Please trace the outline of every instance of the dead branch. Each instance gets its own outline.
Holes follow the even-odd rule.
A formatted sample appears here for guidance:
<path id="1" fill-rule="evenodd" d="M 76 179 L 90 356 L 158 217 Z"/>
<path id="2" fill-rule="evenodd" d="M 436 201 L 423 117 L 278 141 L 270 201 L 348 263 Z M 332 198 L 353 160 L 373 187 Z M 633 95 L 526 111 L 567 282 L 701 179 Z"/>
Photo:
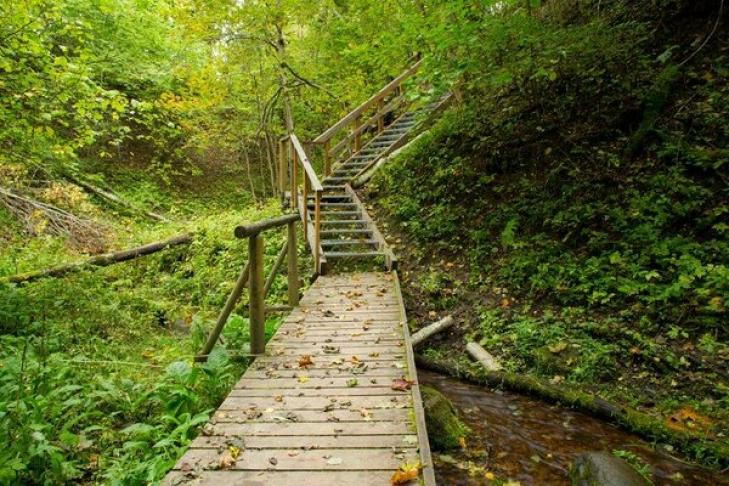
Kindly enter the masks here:
<path id="1" fill-rule="evenodd" d="M 0 203 L 6 207 L 9 212 L 24 224 L 26 232 L 31 235 L 50 234 L 50 235 L 68 237 L 71 245 L 78 249 L 94 252 L 103 251 L 105 244 L 105 235 L 101 225 L 93 221 L 81 218 L 69 212 L 51 205 L 17 194 L 7 189 L 0 187 Z"/>

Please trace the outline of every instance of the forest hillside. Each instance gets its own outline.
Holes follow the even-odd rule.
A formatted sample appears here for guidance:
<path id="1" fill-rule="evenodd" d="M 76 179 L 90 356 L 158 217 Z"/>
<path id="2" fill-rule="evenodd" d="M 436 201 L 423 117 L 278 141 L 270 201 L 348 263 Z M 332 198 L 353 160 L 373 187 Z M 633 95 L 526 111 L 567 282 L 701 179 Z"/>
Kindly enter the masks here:
<path id="1" fill-rule="evenodd" d="M 718 471 L 729 465 L 728 306 L 729 302 L 729 14 L 723 0 L 411 0 L 271 0 L 206 2 L 197 0 L 0 0 L 0 444 L 0 484 L 155 484 L 172 468 L 250 363 L 250 336 L 246 296 L 234 310 L 219 341 L 204 364 L 193 363 L 248 258 L 246 241 L 234 238 L 233 227 L 281 214 L 279 139 L 295 131 L 312 155 L 313 166 L 321 173 L 325 162 L 311 141 L 417 60 L 423 59 L 417 78 L 407 82 L 407 101 L 416 107 L 451 92 L 448 106 L 396 155 L 389 157 L 359 195 L 380 223 L 398 260 L 411 330 L 452 314 L 457 324 L 419 349 L 420 357 L 439 370 L 463 378 L 483 378 L 465 354 L 465 341 L 477 342 L 492 353 L 507 373 L 564 390 L 563 404 L 579 406 L 570 396 L 602 397 L 652 419 L 622 425 L 686 458 Z M 158 242 L 163 250 L 122 263 L 99 266 L 82 264 L 90 258 Z M 270 269 L 285 238 L 281 231 L 266 236 L 266 270 Z M 312 260 L 302 239 L 299 264 L 304 291 L 311 281 Z M 270 306 L 285 302 L 286 276 L 271 281 Z M 274 334 L 283 315 L 271 312 L 266 321 L 266 337 Z M 80 264 L 49 278 L 48 268 Z M 511 484 L 505 474 L 486 484 Z"/>

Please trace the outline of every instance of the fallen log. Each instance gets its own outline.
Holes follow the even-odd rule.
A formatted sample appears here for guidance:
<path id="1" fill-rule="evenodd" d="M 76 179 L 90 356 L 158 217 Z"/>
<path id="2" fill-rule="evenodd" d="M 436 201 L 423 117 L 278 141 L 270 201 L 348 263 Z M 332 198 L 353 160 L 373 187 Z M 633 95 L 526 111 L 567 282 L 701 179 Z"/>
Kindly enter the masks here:
<path id="1" fill-rule="evenodd" d="M 144 215 L 152 219 L 163 222 L 170 221 L 162 215 L 138 207 L 127 201 L 110 191 L 103 189 L 70 175 L 66 175 L 66 178 L 75 184 L 92 193 L 98 197 L 112 203 L 130 210 Z"/>
<path id="2" fill-rule="evenodd" d="M 54 267 L 49 269 L 17 275 L 0 279 L 1 283 L 23 283 L 46 277 L 56 277 L 91 266 L 105 266 L 134 259 L 138 257 L 151 254 L 165 249 L 174 246 L 191 243 L 193 236 L 191 233 L 185 233 L 168 239 L 129 249 L 117 252 L 101 254 L 90 258 L 82 262 Z"/>
<path id="3" fill-rule="evenodd" d="M 626 430 L 641 436 L 648 440 L 666 443 L 702 462 L 719 464 L 721 468 L 729 466 L 729 445 L 713 439 L 706 433 L 669 429 L 663 419 L 573 388 L 557 386 L 529 376 L 501 371 L 488 371 L 481 366 L 473 364 L 464 366 L 462 361 L 449 360 L 437 360 L 418 354 L 414 358 L 418 367 L 443 374 L 475 384 L 500 387 L 577 409 L 619 425 Z"/>
<path id="4" fill-rule="evenodd" d="M 442 319 L 421 329 L 413 334 L 411 337 L 411 342 L 413 347 L 418 345 L 433 335 L 446 329 L 452 326 L 455 321 L 452 316 L 448 315 Z"/>
<path id="5" fill-rule="evenodd" d="M 488 371 L 492 372 L 501 370 L 502 368 L 496 359 L 482 347 L 478 343 L 472 342 L 468 342 L 466 348 L 467 352 Z"/>

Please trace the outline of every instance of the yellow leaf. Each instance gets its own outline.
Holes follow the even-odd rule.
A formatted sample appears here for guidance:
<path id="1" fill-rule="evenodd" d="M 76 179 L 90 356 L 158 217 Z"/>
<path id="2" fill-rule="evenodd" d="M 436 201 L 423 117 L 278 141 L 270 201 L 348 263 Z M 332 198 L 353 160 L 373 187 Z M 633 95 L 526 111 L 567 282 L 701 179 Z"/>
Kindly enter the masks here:
<path id="1" fill-rule="evenodd" d="M 301 383 L 305 383 L 309 381 L 309 377 L 304 375 L 302 375 L 298 377 L 298 381 Z"/>

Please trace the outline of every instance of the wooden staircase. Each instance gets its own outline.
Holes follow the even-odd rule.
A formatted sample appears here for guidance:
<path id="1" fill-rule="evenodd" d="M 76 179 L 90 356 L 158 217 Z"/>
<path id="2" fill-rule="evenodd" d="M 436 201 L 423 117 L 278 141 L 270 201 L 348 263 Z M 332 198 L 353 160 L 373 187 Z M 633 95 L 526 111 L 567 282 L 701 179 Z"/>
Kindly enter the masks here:
<path id="1" fill-rule="evenodd" d="M 323 173 L 320 181 L 301 145 L 293 134 L 281 141 L 281 190 L 299 211 L 304 222 L 308 241 L 315 256 L 316 273 L 324 274 L 339 262 L 350 264 L 358 262 L 360 271 L 368 265 L 372 268 L 379 266 L 391 271 L 396 265 L 396 258 L 350 184 L 379 161 L 406 143 L 416 131 L 448 102 L 450 96 L 446 95 L 424 106 L 413 107 L 404 95 L 405 83 L 419 68 L 420 61 L 409 68 L 368 100 L 348 114 L 314 140 L 312 145 L 321 147 L 324 156 Z M 298 174 L 303 174 L 303 195 L 299 191 Z M 296 170 L 299 164 L 304 170 Z M 295 191 L 296 197 L 289 197 Z M 290 148 L 285 147 L 290 140 Z M 285 192 L 290 185 L 291 191 Z"/>

